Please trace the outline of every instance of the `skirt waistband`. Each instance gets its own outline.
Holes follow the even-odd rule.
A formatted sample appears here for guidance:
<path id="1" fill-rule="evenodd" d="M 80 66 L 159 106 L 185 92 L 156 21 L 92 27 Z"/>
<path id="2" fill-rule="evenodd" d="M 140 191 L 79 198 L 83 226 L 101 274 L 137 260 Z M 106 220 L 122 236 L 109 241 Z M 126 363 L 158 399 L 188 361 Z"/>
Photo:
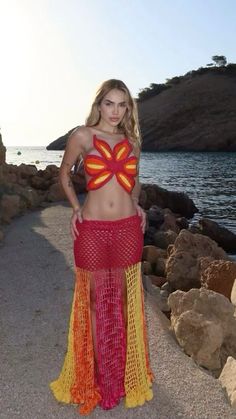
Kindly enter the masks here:
<path id="1" fill-rule="evenodd" d="M 126 217 L 118 219 L 110 220 L 93 219 L 89 219 L 83 218 L 83 220 L 81 224 L 77 219 L 77 224 L 80 225 L 89 226 L 99 228 L 110 227 L 114 227 L 122 225 L 128 225 L 131 223 L 136 222 L 140 222 L 141 221 L 141 217 L 140 217 L 137 212 L 136 214 Z"/>

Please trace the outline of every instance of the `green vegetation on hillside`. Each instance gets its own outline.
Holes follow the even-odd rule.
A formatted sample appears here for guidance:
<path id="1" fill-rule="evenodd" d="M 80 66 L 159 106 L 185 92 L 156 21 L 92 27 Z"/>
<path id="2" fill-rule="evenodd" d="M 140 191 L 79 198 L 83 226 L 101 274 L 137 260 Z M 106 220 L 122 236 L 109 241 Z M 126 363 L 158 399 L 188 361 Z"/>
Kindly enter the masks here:
<path id="1" fill-rule="evenodd" d="M 216 63 L 207 64 L 207 67 L 200 67 L 199 69 L 190 71 L 185 74 L 186 75 L 181 76 L 177 76 L 170 79 L 166 79 L 166 83 L 160 84 L 155 83 L 151 83 L 150 86 L 140 90 L 138 94 L 138 98 L 136 98 L 137 102 L 141 102 L 145 100 L 155 96 L 168 89 L 180 83 L 181 81 L 193 78 L 194 77 L 208 73 L 214 74 L 236 75 L 236 63 L 230 63 L 226 65 L 227 61 L 225 56 L 218 56 L 216 55 L 211 58 Z"/>

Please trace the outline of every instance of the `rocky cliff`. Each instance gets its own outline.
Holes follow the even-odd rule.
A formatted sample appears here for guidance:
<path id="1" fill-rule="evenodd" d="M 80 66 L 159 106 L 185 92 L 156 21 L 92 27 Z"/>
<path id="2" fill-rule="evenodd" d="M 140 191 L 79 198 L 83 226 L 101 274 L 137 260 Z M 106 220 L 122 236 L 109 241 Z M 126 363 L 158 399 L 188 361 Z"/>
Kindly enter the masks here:
<path id="1" fill-rule="evenodd" d="M 236 69 L 235 74 L 224 72 L 223 73 L 209 71 L 204 74 L 183 77 L 179 83 L 155 96 L 143 101 L 139 102 L 139 113 L 143 142 L 143 150 L 150 151 L 180 150 L 199 151 L 236 151 Z"/>
<path id="2" fill-rule="evenodd" d="M 229 64 L 228 66 L 211 68 L 203 68 L 190 72 L 183 76 L 171 79 L 164 85 L 152 85 L 154 90 L 147 88 L 139 95 L 138 104 L 140 123 L 143 142 L 142 151 L 164 151 L 173 150 L 180 151 L 184 150 L 193 151 L 236 151 L 236 64 Z M 70 131 L 49 145 L 46 149 L 64 149 Z"/>

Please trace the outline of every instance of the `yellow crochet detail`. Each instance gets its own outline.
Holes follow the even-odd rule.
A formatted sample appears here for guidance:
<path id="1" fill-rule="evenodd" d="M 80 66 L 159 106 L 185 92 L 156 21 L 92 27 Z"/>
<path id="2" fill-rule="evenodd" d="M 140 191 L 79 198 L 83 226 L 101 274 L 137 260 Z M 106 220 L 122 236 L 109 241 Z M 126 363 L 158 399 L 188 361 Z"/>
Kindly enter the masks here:
<path id="1" fill-rule="evenodd" d="M 74 311 L 76 292 L 74 293 L 72 307 L 70 318 L 68 338 L 68 346 L 67 351 L 64 362 L 63 367 L 59 376 L 58 379 L 50 383 L 50 387 L 56 399 L 61 402 L 67 403 L 71 403 L 71 394 L 70 390 L 75 380 L 74 352 L 73 347 L 74 347 L 73 332 Z M 76 291 L 76 287 L 75 290 Z"/>
<path id="2" fill-rule="evenodd" d="M 69 327 L 67 351 L 62 369 L 58 379 L 50 383 L 50 387 L 56 399 L 60 402 L 78 404 L 80 415 L 88 415 L 102 399 L 100 389 L 95 376 L 94 353 L 92 333 L 91 312 L 90 302 L 91 284 L 94 279 L 97 295 L 99 296 L 101 285 L 105 280 L 99 272 L 93 273 L 77 267 L 75 272 L 76 280 Z M 130 408 L 142 405 L 153 398 L 153 392 L 151 388 L 154 377 L 149 364 L 146 323 L 144 309 L 144 296 L 141 272 L 141 261 L 122 269 L 109 272 L 107 291 L 112 285 L 111 278 L 116 278 L 118 284 L 125 280 L 127 297 L 127 319 L 126 342 L 126 352 L 124 356 L 125 365 L 122 378 L 125 392 L 125 407 Z M 98 314 L 96 320 L 99 325 L 99 317 L 101 308 L 98 307 Z M 111 388 L 111 397 L 113 397 L 113 388 Z M 107 319 L 109 326 L 109 317 Z"/>
<path id="3" fill-rule="evenodd" d="M 150 401 L 153 397 L 153 392 L 151 388 L 151 383 L 154 379 L 154 376 L 150 370 L 148 359 L 146 339 L 146 328 L 143 307 L 143 302 L 142 295 L 143 291 L 142 287 L 141 270 L 141 262 L 127 268 L 125 271 L 127 284 L 127 300 L 128 314 L 127 337 L 127 350 L 126 359 L 125 382 L 125 389 L 126 393 L 125 406 L 128 408 L 144 404 L 146 400 Z"/>

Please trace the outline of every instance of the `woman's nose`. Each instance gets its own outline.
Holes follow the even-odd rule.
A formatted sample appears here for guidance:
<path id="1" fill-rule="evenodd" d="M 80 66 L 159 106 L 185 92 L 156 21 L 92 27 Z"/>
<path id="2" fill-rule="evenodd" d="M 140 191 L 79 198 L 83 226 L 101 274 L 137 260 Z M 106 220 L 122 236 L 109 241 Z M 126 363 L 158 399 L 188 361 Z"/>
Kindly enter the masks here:
<path id="1" fill-rule="evenodd" d="M 116 115 L 118 114 L 118 107 L 114 107 L 113 110 L 113 114 Z"/>

